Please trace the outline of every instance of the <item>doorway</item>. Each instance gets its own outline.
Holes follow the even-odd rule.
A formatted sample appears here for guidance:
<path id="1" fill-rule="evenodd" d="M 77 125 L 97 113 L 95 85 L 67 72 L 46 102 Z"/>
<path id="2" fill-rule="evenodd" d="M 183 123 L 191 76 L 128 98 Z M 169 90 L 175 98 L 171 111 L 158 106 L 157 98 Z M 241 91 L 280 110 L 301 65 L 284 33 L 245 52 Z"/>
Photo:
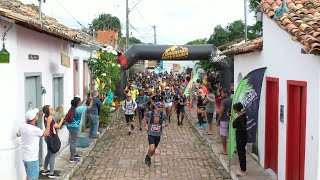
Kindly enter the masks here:
<path id="1" fill-rule="evenodd" d="M 80 95 L 79 92 L 79 65 L 78 60 L 74 60 L 73 63 L 73 78 L 74 92 L 74 96 Z"/>
<path id="2" fill-rule="evenodd" d="M 304 180 L 305 153 L 306 116 L 306 109 L 307 87 L 307 82 L 287 80 L 287 85 L 287 133 L 286 156 L 286 180 Z"/>
<path id="3" fill-rule="evenodd" d="M 25 93 L 25 112 L 26 112 L 31 109 L 38 108 L 40 111 L 42 107 L 41 84 L 41 73 L 25 73 L 25 87 L 24 85 Z M 39 149 L 39 164 L 42 165 L 43 159 L 43 147 L 42 149 L 43 143 L 42 138 L 40 138 Z M 39 117 L 39 119 L 37 122 L 37 126 L 42 129 L 43 129 L 42 118 Z"/>
<path id="4" fill-rule="evenodd" d="M 56 74 L 58 75 L 53 75 L 53 108 L 56 108 L 62 104 L 63 104 L 64 100 L 63 95 L 64 97 L 63 84 L 63 75 L 61 74 Z"/>
<path id="5" fill-rule="evenodd" d="M 266 80 L 266 104 L 265 131 L 265 169 L 269 168 L 272 169 L 277 175 L 278 165 L 278 134 L 279 112 L 279 79 L 277 78 L 267 77 Z"/>

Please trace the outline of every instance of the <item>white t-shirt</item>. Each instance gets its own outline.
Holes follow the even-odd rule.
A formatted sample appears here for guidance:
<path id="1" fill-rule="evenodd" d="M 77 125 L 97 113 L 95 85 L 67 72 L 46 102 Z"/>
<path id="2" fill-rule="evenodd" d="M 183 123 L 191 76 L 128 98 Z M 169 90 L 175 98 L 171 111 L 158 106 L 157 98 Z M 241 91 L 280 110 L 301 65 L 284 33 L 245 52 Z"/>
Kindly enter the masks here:
<path id="1" fill-rule="evenodd" d="M 43 135 L 44 131 L 37 127 L 33 125 L 25 123 L 23 123 L 19 128 L 18 134 L 21 135 L 22 147 L 22 160 L 25 161 L 34 161 L 38 160 L 39 148 L 39 141 L 41 136 Z"/>

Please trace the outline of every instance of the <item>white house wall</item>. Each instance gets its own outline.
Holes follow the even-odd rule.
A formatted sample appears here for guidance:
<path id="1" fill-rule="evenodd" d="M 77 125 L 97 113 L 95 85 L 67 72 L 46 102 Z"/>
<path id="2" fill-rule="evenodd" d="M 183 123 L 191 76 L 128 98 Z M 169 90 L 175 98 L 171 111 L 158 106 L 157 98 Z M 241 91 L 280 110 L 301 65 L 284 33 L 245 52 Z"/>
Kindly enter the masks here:
<path id="1" fill-rule="evenodd" d="M 320 60 L 319 56 L 309 55 L 301 53 L 301 45 L 298 43 L 291 40 L 290 35 L 283 30 L 274 22 L 264 15 L 263 22 L 263 51 L 259 53 L 253 53 L 245 55 L 236 56 L 235 61 L 235 84 L 239 73 L 241 72 L 243 77 L 252 70 L 261 67 L 268 67 L 266 71 L 266 76 L 279 78 L 279 105 L 284 105 L 284 122 L 279 122 L 278 171 L 278 177 L 280 180 L 285 179 L 286 167 L 286 143 L 287 121 L 287 80 L 307 81 L 306 134 L 305 165 L 305 179 L 319 179 L 319 126 L 319 100 Z M 259 151 L 260 159 L 259 161 L 262 166 L 264 165 L 264 133 L 265 125 L 265 96 L 266 92 L 265 87 L 265 82 L 263 82 L 263 86 L 261 94 L 259 121 Z"/>
<path id="2" fill-rule="evenodd" d="M 1 86 L 0 91 L 2 98 L 2 103 L 0 103 L 1 118 L 2 124 L 0 127 L 0 134 L 1 138 L 0 145 L 0 155 L 1 177 L 7 179 L 24 179 L 24 168 L 22 164 L 21 147 L 21 141 L 16 136 L 16 128 L 18 124 L 20 117 L 17 112 L 16 102 L 23 103 L 23 99 L 20 98 L 20 95 L 23 90 L 18 89 L 16 85 L 18 81 L 16 71 L 19 63 L 17 57 L 17 46 L 16 27 L 14 24 L 10 31 L 8 31 L 6 38 L 6 48 L 10 54 L 10 64 L 0 64 L 0 76 L 1 74 L 0 82 Z M 4 33 L 3 32 L 3 28 L 0 29 L 0 34 Z"/>

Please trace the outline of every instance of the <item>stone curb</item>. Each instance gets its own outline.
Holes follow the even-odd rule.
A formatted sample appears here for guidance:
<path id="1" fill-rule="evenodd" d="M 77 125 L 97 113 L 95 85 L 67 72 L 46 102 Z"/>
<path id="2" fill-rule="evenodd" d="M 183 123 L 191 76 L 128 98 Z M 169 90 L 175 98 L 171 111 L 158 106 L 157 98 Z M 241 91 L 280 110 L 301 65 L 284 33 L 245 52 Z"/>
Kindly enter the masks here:
<path id="1" fill-rule="evenodd" d="M 73 165 L 71 169 L 67 171 L 64 171 L 63 175 L 58 179 L 64 180 L 68 180 L 73 178 L 72 177 L 74 174 L 80 167 L 83 163 L 85 158 L 89 156 L 90 153 L 100 139 L 104 136 L 108 129 L 109 130 L 111 126 L 112 125 L 113 125 L 117 117 L 116 113 L 112 118 L 111 123 L 105 128 L 102 130 L 101 134 L 97 139 L 93 140 L 82 155 L 81 153 L 81 161 L 78 163 L 74 165 Z M 69 148 L 70 144 L 63 149 L 63 151 L 69 151 Z M 61 154 L 63 154 L 62 151 Z"/>
<path id="2" fill-rule="evenodd" d="M 208 146 L 209 146 L 221 163 L 222 165 L 229 174 L 233 180 L 240 180 L 248 178 L 249 177 L 238 178 L 236 175 L 236 169 L 238 169 L 239 164 L 235 165 L 231 165 L 230 170 L 231 168 L 231 173 L 229 169 L 229 164 L 228 159 L 223 158 L 223 156 L 219 154 L 219 152 L 217 148 L 215 147 L 216 145 L 216 143 L 212 143 L 210 139 L 203 134 L 197 127 L 190 114 L 190 112 L 186 111 L 186 116 L 188 120 L 188 121 L 192 126 L 205 141 Z M 276 178 L 271 176 L 265 172 L 264 172 L 265 174 L 261 176 L 255 176 L 257 177 L 265 179 L 276 179 Z M 248 162 L 247 165 L 248 167 Z M 249 153 L 248 155 L 250 155 Z"/>

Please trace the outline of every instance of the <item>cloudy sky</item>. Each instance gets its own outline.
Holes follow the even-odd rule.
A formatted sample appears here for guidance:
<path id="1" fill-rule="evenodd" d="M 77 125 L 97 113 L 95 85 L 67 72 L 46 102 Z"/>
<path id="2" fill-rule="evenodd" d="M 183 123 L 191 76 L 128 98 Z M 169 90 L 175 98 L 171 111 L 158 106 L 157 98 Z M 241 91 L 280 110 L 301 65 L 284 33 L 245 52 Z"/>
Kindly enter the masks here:
<path id="1" fill-rule="evenodd" d="M 130 35 L 135 37 L 146 43 L 153 43 L 153 25 L 157 26 L 157 40 L 158 44 L 184 44 L 190 41 L 200 38 L 209 38 L 212 33 L 215 26 L 219 24 L 224 26 L 235 20 L 244 19 L 244 13 L 243 0 L 140 0 L 129 0 L 130 16 L 130 23 L 134 28 L 130 27 Z M 80 29 L 82 25 L 87 27 L 90 22 L 101 13 L 109 13 L 119 18 L 122 24 L 123 34 L 125 34 L 125 0 L 91 0 L 87 1 L 83 0 L 47 0 L 43 7 L 43 13 L 56 19 L 67 26 Z M 26 4 L 34 3 L 38 5 L 38 0 L 20 0 Z M 253 14 L 248 15 L 248 23 L 251 24 L 254 22 Z M 140 2 L 133 10 L 131 8 L 140 1 Z M 81 24 L 77 23 L 78 20 Z"/>

